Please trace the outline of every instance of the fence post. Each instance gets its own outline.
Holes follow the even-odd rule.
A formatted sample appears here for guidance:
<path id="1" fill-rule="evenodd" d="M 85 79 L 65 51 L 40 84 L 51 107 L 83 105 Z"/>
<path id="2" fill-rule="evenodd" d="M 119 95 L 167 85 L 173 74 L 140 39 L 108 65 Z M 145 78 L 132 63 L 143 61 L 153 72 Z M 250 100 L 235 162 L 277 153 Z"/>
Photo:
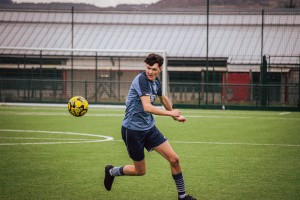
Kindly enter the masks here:
<path id="1" fill-rule="evenodd" d="M 300 55 L 299 57 L 299 61 L 298 76 L 298 108 L 300 111 Z"/>
<path id="2" fill-rule="evenodd" d="M 97 103 L 97 87 L 98 73 L 97 75 L 98 67 L 98 56 L 96 51 L 95 60 L 95 84 L 94 82 L 95 86 L 95 103 Z"/>
<path id="3" fill-rule="evenodd" d="M 87 95 L 88 88 L 87 90 L 88 85 L 87 87 L 88 84 L 86 80 L 85 83 L 85 98 L 87 98 L 88 93 Z"/>
<path id="4" fill-rule="evenodd" d="M 120 98 L 121 94 L 120 95 L 121 91 L 121 86 L 120 82 L 121 78 L 121 69 L 120 71 L 121 65 L 121 60 L 119 56 L 118 59 L 118 102 L 120 102 Z"/>
<path id="5" fill-rule="evenodd" d="M 261 72 L 261 81 L 260 79 L 261 85 L 261 105 L 263 106 L 267 106 L 267 62 L 265 54 L 263 57 L 263 61 L 261 67 L 260 74 Z"/>
<path id="6" fill-rule="evenodd" d="M 39 83 L 40 81 L 39 86 L 39 101 L 42 102 L 42 90 L 43 86 L 42 79 L 42 68 L 43 62 L 42 53 L 42 49 L 40 52 L 40 62 L 39 77 Z"/>

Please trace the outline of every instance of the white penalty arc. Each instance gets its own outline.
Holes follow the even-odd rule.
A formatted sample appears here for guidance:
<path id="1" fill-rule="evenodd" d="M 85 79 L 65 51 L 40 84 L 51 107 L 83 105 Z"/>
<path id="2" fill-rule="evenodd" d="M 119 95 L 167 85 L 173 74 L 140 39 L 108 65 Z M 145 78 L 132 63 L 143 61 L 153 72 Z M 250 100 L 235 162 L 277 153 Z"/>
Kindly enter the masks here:
<path id="1" fill-rule="evenodd" d="M 0 129 L 0 132 L 16 132 L 35 133 L 51 134 L 70 135 L 74 135 L 81 136 L 92 137 L 95 139 L 78 139 L 70 138 L 70 139 L 66 141 L 63 141 L 61 140 L 65 140 L 65 138 L 56 138 L 56 139 L 61 141 L 54 142 L 35 142 L 9 143 L 0 143 L 0 146 L 17 145 L 27 145 L 54 144 L 69 144 L 88 143 L 93 143 L 102 142 L 111 141 L 115 138 L 108 136 L 100 135 L 83 133 L 69 132 L 53 131 L 33 130 L 20 130 L 4 129 Z M 20 139 L 22 139 L 23 138 L 17 137 L 15 138 Z M 23 139 L 27 139 L 29 138 L 25 138 Z M 35 138 L 31 138 L 29 139 L 33 139 Z M 47 138 L 44 139 L 47 140 Z M 14 137 L 9 137 L 12 138 Z"/>

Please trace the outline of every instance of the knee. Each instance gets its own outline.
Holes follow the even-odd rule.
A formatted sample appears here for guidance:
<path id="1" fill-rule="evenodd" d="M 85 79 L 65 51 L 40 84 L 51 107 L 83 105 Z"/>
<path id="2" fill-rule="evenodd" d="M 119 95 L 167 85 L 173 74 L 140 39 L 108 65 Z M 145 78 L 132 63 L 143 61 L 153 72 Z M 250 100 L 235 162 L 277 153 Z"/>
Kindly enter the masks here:
<path id="1" fill-rule="evenodd" d="M 176 167 L 179 166 L 180 158 L 176 155 L 172 156 L 169 160 L 170 164 L 172 167 Z"/>
<path id="2" fill-rule="evenodd" d="M 146 170 L 144 169 L 138 169 L 140 170 L 136 170 L 136 176 L 144 176 L 146 174 Z"/>

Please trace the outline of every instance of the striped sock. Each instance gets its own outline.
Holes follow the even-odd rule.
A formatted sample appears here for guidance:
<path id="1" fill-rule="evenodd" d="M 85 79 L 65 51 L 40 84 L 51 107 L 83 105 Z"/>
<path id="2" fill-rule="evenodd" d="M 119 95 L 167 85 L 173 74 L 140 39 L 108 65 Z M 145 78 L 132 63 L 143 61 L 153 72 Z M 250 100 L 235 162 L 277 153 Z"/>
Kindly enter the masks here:
<path id="1" fill-rule="evenodd" d="M 186 195 L 184 180 L 182 173 L 177 174 L 173 175 L 172 175 L 176 185 L 178 193 L 178 195 L 180 198 L 184 198 Z"/>
<path id="2" fill-rule="evenodd" d="M 123 170 L 123 166 L 121 167 L 115 167 L 110 170 L 110 174 L 113 176 L 124 176 L 125 175 Z"/>

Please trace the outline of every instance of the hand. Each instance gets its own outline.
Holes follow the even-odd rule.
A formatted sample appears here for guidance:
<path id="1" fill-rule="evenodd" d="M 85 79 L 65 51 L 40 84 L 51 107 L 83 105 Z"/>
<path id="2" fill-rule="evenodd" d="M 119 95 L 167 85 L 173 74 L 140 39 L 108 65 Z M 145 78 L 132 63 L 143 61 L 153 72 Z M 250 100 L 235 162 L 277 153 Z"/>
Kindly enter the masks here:
<path id="1" fill-rule="evenodd" d="M 171 111 L 169 112 L 171 112 L 170 115 L 170 116 L 175 117 L 175 118 L 180 117 L 181 112 L 179 111 L 181 110 L 175 109 Z"/>
<path id="2" fill-rule="evenodd" d="M 180 117 L 173 117 L 173 119 L 179 122 L 180 122 L 184 123 L 186 120 L 187 119 L 183 116 L 178 116 Z"/>

